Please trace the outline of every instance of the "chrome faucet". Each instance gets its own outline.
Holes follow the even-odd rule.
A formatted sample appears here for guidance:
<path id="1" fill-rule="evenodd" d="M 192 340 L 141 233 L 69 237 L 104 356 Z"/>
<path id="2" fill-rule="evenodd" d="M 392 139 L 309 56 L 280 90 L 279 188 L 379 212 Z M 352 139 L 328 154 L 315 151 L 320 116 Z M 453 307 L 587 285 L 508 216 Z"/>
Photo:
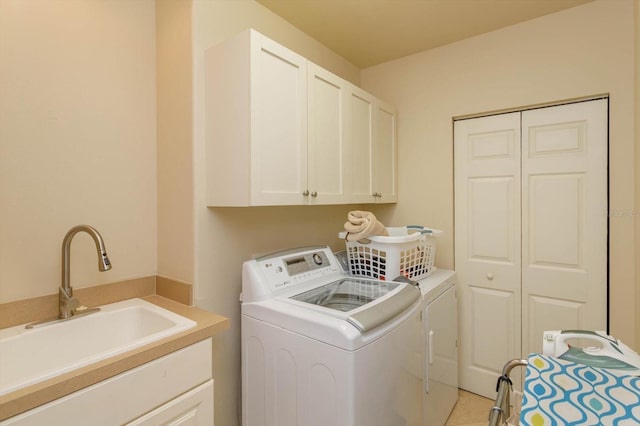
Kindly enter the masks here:
<path id="1" fill-rule="evenodd" d="M 59 319 L 65 319 L 69 318 L 75 314 L 75 310 L 80 306 L 79 301 L 73 297 L 73 290 L 70 284 L 70 247 L 73 237 L 79 232 L 86 232 L 91 236 L 95 243 L 98 255 L 98 267 L 100 271 L 107 271 L 111 269 L 111 264 L 106 252 L 105 246 L 102 238 L 99 232 L 94 228 L 88 225 L 79 225 L 70 229 L 64 237 L 62 245 L 62 282 L 59 291 Z"/>

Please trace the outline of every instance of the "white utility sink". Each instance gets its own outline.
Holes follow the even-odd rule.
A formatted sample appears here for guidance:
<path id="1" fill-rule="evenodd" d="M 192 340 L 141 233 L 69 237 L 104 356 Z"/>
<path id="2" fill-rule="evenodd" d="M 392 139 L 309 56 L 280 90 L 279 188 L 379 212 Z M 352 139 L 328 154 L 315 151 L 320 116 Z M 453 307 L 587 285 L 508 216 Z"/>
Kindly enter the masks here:
<path id="1" fill-rule="evenodd" d="M 196 326 L 195 322 L 141 299 L 130 299 L 125 301 L 102 306 L 99 312 L 26 330 L 24 325 L 17 326 L 0 330 L 0 395 L 5 394 L 141 346 Z"/>

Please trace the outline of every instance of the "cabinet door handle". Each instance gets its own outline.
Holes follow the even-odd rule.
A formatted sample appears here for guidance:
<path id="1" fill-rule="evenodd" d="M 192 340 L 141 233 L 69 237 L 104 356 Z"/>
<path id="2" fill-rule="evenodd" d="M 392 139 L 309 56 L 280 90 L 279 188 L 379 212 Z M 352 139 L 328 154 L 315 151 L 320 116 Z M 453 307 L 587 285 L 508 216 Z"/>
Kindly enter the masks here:
<path id="1" fill-rule="evenodd" d="M 308 190 L 304 190 L 302 193 L 303 196 L 307 196 L 309 195 L 309 191 Z"/>
<path id="2" fill-rule="evenodd" d="M 318 193 L 317 195 L 317 192 L 314 191 L 313 193 L 312 191 L 310 195 L 313 197 L 317 197 Z"/>
<path id="3" fill-rule="evenodd" d="M 486 277 L 488 280 L 492 280 L 494 279 L 494 275 L 492 273 L 488 273 Z"/>

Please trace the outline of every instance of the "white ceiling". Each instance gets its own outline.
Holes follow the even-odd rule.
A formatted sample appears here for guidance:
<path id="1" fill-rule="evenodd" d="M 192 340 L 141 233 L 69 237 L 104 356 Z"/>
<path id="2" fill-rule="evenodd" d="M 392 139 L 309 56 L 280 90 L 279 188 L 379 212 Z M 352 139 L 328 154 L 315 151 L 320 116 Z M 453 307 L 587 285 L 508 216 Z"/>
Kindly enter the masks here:
<path id="1" fill-rule="evenodd" d="M 364 68 L 528 20 L 585 3 L 593 0 L 256 0 L 263 5 L 360 68 Z"/>

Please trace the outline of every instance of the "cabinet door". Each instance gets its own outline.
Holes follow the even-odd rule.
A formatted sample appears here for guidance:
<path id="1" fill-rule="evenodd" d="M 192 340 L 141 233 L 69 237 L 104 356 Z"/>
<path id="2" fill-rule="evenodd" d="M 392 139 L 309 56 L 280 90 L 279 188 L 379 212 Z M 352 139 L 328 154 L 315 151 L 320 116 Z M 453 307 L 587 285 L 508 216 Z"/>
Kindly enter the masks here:
<path id="1" fill-rule="evenodd" d="M 348 123 L 349 155 L 349 161 L 350 203 L 371 203 L 375 202 L 373 186 L 373 127 L 375 109 L 373 96 L 355 86 L 351 86 L 347 98 Z"/>
<path id="2" fill-rule="evenodd" d="M 198 425 L 207 426 L 214 426 L 213 381 L 209 381 L 197 387 L 139 418 L 127 424 L 129 426 L 154 426 L 159 424 L 177 426 L 194 426 Z"/>
<path id="3" fill-rule="evenodd" d="M 288 205 L 302 204 L 306 202 L 302 193 L 307 187 L 307 64 L 306 59 L 258 33 L 251 31 L 251 109 L 251 191 L 252 205 Z"/>
<path id="4" fill-rule="evenodd" d="M 373 184 L 374 195 L 378 203 L 388 203 L 397 201 L 397 151 L 396 128 L 396 112 L 394 108 L 377 100 L 375 104 L 374 129 L 373 162 L 374 186 Z"/>
<path id="5" fill-rule="evenodd" d="M 304 194 L 308 194 L 310 204 L 340 204 L 346 202 L 346 133 L 345 129 L 346 117 L 346 88 L 349 83 L 314 64 L 308 62 L 308 148 L 307 167 L 308 187 Z"/>
<path id="6" fill-rule="evenodd" d="M 53 425 L 86 426 L 104 426 L 121 425 L 170 402 L 179 395 L 188 393 L 205 383 L 211 382 L 212 372 L 211 358 L 212 354 L 212 344 L 209 338 L 145 364 L 10 418 L 0 423 L 3 426 L 49 426 Z"/>

